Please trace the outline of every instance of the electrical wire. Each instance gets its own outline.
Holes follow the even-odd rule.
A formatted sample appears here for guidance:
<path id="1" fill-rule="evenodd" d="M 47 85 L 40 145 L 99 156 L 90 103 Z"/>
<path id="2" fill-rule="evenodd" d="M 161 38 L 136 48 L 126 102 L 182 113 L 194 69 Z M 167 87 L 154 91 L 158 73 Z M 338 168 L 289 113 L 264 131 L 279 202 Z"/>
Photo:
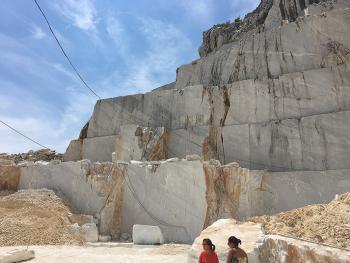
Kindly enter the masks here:
<path id="1" fill-rule="evenodd" d="M 62 45 L 58 39 L 51 26 L 49 21 L 48 21 L 47 17 L 37 1 L 38 0 L 33 0 L 41 13 L 43 16 L 48 26 L 51 33 L 55 39 L 63 54 L 66 58 L 79 79 L 80 79 L 86 88 L 90 90 L 98 99 L 101 99 L 101 97 L 88 85 L 79 72 L 72 62 L 71 60 L 65 51 Z"/>
<path id="2" fill-rule="evenodd" d="M 38 142 L 22 133 L 8 124 L 1 120 L 0 121 L 0 122 L 18 134 L 29 140 L 38 145 L 44 148 L 45 149 L 49 149 L 49 148 Z"/>

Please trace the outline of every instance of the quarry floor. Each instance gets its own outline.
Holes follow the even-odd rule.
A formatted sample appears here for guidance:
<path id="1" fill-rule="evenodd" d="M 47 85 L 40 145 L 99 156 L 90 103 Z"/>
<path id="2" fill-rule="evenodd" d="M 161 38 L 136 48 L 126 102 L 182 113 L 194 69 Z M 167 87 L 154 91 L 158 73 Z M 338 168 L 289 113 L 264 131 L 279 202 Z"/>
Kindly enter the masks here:
<path id="1" fill-rule="evenodd" d="M 48 262 L 52 263 L 56 262 L 65 263 L 81 263 L 79 262 L 90 263 L 101 262 L 112 263 L 116 262 L 121 263 L 151 262 L 178 263 L 187 262 L 187 254 L 190 247 L 189 245 L 180 245 L 170 244 L 159 246 L 135 246 L 131 244 L 123 243 L 98 243 L 96 244 L 88 244 L 85 246 L 29 246 L 28 249 L 35 251 L 35 258 L 27 262 L 38 263 Z M 26 247 L 20 246 L 15 247 L 0 247 L 0 254 L 2 254 L 15 249 L 26 249 Z"/>

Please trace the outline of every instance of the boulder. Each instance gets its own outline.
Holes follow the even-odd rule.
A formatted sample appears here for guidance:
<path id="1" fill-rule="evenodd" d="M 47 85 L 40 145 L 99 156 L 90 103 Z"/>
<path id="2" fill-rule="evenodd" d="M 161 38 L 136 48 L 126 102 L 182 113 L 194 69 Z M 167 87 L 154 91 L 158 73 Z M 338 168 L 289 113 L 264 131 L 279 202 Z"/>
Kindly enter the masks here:
<path id="1" fill-rule="evenodd" d="M 88 224 L 84 224 L 81 228 L 81 232 L 83 237 L 86 242 L 97 242 L 98 240 L 98 230 L 96 224 L 92 223 L 86 223 Z"/>
<path id="2" fill-rule="evenodd" d="M 35 252 L 32 250 L 14 250 L 2 255 L 0 255 L 0 263 L 12 263 L 26 261 L 34 258 L 35 256 Z"/>
<path id="3" fill-rule="evenodd" d="M 110 242 L 111 240 L 111 236 L 109 236 L 99 235 L 98 237 L 98 241 L 101 242 Z"/>
<path id="4" fill-rule="evenodd" d="M 235 236 L 242 240 L 241 248 L 245 250 L 248 255 L 248 259 L 250 263 L 258 263 L 258 252 L 256 249 L 258 244 L 263 240 L 264 234 L 263 235 L 261 224 L 257 224 L 250 222 L 239 222 L 233 219 L 220 219 L 210 226 L 201 232 L 200 236 L 196 238 L 194 242 L 188 255 L 188 263 L 194 263 L 198 262 L 198 258 L 202 250 L 202 241 L 205 237 L 211 239 L 213 243 L 216 247 L 216 251 L 218 255 L 220 262 L 226 262 L 227 251 L 228 247 L 227 245 L 227 241 L 230 236 Z"/>
<path id="5" fill-rule="evenodd" d="M 69 216 L 69 220 L 73 223 L 77 223 L 80 227 L 81 226 L 87 223 L 96 223 L 93 221 L 95 221 L 94 217 L 90 215 L 78 214 L 73 214 Z"/>
<path id="6" fill-rule="evenodd" d="M 80 228 L 81 229 L 78 223 L 73 223 L 75 224 L 70 225 L 68 229 L 69 234 L 74 235 L 80 232 Z"/>
<path id="7" fill-rule="evenodd" d="M 265 263 L 271 262 L 280 263 L 284 262 L 288 263 L 290 262 L 297 263 L 311 262 L 324 263 L 345 263 L 350 262 L 350 254 L 348 250 L 339 249 L 332 247 L 296 239 L 292 238 L 285 237 L 277 235 L 268 235 L 264 240 L 264 242 L 259 245 L 259 253 L 260 261 L 258 262 Z"/>
<path id="8" fill-rule="evenodd" d="M 136 244 L 144 245 L 163 244 L 164 242 L 164 238 L 161 230 L 158 226 L 142 225 L 134 225 L 133 228 L 133 235 L 132 233 L 133 239 L 133 243 Z"/>

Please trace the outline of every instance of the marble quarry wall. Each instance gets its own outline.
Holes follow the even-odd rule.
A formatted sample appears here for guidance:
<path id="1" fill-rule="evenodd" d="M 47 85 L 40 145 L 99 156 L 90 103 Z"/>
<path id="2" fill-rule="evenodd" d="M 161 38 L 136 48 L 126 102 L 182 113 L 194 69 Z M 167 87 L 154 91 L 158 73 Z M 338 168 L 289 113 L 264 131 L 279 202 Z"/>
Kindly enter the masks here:
<path id="1" fill-rule="evenodd" d="M 322 170 L 350 168 L 346 158 L 350 153 L 348 147 L 350 125 L 348 121 L 350 106 L 350 76 L 347 64 L 335 67 L 319 69 L 298 73 L 292 73 L 273 80 L 248 80 L 222 86 L 207 87 L 200 85 L 190 87 L 181 91 L 175 90 L 161 90 L 156 92 L 99 101 L 96 105 L 89 127 L 87 138 L 72 141 L 65 155 L 66 160 L 89 159 L 93 161 L 111 161 L 111 152 L 116 152 L 119 160 L 159 160 L 174 157 L 182 158 L 191 154 L 201 155 L 207 160 L 212 158 L 217 159 L 222 163 L 239 162 L 241 166 L 253 169 L 268 169 L 277 171 L 300 170 Z M 147 134 L 141 135 L 143 130 L 148 130 Z"/>
<path id="2" fill-rule="evenodd" d="M 350 76 L 349 72 L 350 42 L 348 19 L 350 14 L 349 1 L 343 0 L 301 1 L 263 0 L 257 9 L 250 13 L 242 20 L 215 26 L 204 33 L 199 59 L 178 68 L 176 82 L 146 93 L 100 100 L 96 104 L 90 120 L 83 128 L 78 140 L 73 140 L 67 150 L 65 160 L 89 159 L 95 161 L 111 161 L 111 154 L 116 151 L 116 158 L 123 160 L 161 160 L 173 157 L 183 158 L 187 155 L 198 154 L 206 160 L 217 159 L 222 163 L 239 162 L 241 166 L 251 169 L 267 169 L 272 171 L 323 170 L 346 169 L 350 168 L 346 158 L 349 154 L 349 146 Z"/>
<path id="3" fill-rule="evenodd" d="M 334 195 L 348 191 L 350 184 L 349 170 L 326 171 L 322 172 L 312 171 L 306 172 L 272 172 L 243 169 L 236 163 L 222 165 L 216 160 L 205 162 L 201 161 L 198 156 L 188 156 L 187 160 L 175 158 L 160 162 L 155 161 L 151 162 L 120 162 L 94 163 L 86 160 L 75 162 L 65 162 L 57 164 L 37 165 L 24 166 L 20 168 L 20 175 L 18 189 L 29 189 L 46 188 L 54 190 L 62 194 L 78 212 L 91 215 L 98 219 L 100 233 L 104 235 L 110 235 L 116 240 L 121 233 L 131 233 L 134 224 L 157 225 L 162 229 L 166 241 L 191 243 L 204 228 L 221 218 L 228 218 L 245 219 L 253 215 L 272 214 L 308 204 L 326 202 L 333 199 Z"/>

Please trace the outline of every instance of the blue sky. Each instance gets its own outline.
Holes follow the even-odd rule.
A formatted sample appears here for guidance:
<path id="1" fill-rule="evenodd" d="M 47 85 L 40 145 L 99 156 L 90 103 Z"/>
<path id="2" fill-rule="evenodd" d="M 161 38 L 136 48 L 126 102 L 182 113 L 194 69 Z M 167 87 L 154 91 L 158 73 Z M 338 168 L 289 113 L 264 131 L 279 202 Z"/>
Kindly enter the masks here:
<path id="1" fill-rule="evenodd" d="M 175 80 L 176 68 L 198 58 L 198 49 L 202 40 L 202 32 L 215 24 L 231 20 L 252 10 L 258 5 L 259 0 L 137 0 L 131 1 L 109 0 L 37 0 L 45 12 L 63 46 L 87 83 L 103 98 L 146 92 L 152 89 Z M 77 137 L 81 128 L 91 115 L 96 99 L 82 84 L 76 77 L 60 51 L 37 8 L 32 0 L 2 0 L 0 12 L 0 119 L 8 123 L 22 132 L 43 144 L 60 152 L 64 152 L 70 140 Z M 23 152 L 40 147 L 26 140 L 0 124 L 0 152 Z"/>

